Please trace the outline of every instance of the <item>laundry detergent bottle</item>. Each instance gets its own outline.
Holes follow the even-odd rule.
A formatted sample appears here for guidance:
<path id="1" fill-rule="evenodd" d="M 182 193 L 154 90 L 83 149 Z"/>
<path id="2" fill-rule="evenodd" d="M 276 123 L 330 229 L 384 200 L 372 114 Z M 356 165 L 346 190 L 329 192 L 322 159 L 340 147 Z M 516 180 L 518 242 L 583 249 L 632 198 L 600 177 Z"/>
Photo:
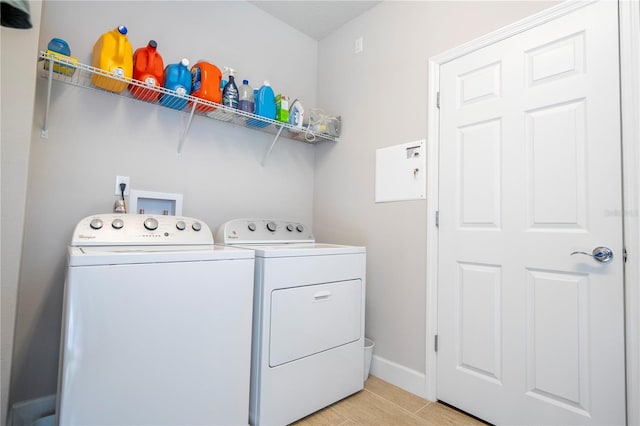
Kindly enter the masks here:
<path id="1" fill-rule="evenodd" d="M 170 64 L 165 68 L 164 73 L 163 86 L 167 89 L 174 91 L 179 95 L 189 95 L 191 92 L 191 82 L 192 84 L 191 74 L 188 68 L 189 62 L 186 58 L 175 64 Z M 161 105 L 180 110 L 186 107 L 188 100 L 189 99 L 167 94 L 163 94 L 160 100 Z"/>
<path id="2" fill-rule="evenodd" d="M 262 86 L 258 89 L 254 91 L 255 114 L 272 120 L 276 119 L 276 107 L 275 96 L 269 82 L 265 80 Z M 245 122 L 249 125 L 256 127 L 263 128 L 271 124 L 271 123 L 251 118 Z"/>
<path id="3" fill-rule="evenodd" d="M 146 86 L 151 87 L 161 87 L 163 80 L 163 75 L 164 65 L 162 57 L 157 51 L 157 42 L 154 40 L 150 40 L 147 46 L 136 49 L 133 56 L 133 79 L 137 80 Z M 143 88 L 138 85 L 130 84 L 129 89 L 130 93 L 135 97 L 139 99 L 151 102 L 156 102 L 159 98 L 160 94 L 159 92 Z"/>
<path id="4" fill-rule="evenodd" d="M 114 92 L 121 92 L 125 90 L 128 84 L 127 79 L 131 79 L 133 74 L 133 49 L 127 37 L 127 28 L 124 26 L 120 26 L 102 35 L 93 46 L 92 63 L 93 67 L 103 70 L 108 76 L 93 74 L 91 80 L 94 85 L 103 89 Z"/>
<path id="5" fill-rule="evenodd" d="M 192 66 L 191 70 L 192 90 L 191 95 L 204 100 L 215 103 L 220 104 L 222 99 L 222 94 L 220 88 L 222 74 L 219 68 L 214 64 L 201 60 Z M 216 110 L 214 106 L 198 104 L 195 109 L 202 112 L 210 112 Z"/>
<path id="6" fill-rule="evenodd" d="M 255 114 L 274 120 L 276 117 L 276 105 L 274 92 L 271 86 L 269 81 L 264 81 L 263 85 L 259 88 L 257 95 L 257 99 L 255 99 Z"/>

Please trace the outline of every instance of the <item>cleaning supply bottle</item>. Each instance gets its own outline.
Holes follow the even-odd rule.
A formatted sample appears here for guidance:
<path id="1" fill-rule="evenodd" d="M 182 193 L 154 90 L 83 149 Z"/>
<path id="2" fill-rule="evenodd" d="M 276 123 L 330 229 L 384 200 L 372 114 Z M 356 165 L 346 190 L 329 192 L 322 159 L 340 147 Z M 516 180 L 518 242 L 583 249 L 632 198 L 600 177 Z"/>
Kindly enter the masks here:
<path id="1" fill-rule="evenodd" d="M 269 81 L 265 80 L 262 86 L 256 91 L 254 91 L 255 110 L 255 114 L 273 120 L 276 116 L 276 109 L 275 96 L 273 90 L 270 85 Z M 248 125 L 261 128 L 268 126 L 271 123 L 251 118 L 246 121 Z"/>
<path id="2" fill-rule="evenodd" d="M 222 75 L 220 85 L 220 91 L 222 92 L 224 89 L 229 80 L 229 72 L 230 68 L 225 66 L 222 70 Z"/>
<path id="3" fill-rule="evenodd" d="M 133 56 L 133 79 L 137 80 L 145 85 L 149 87 L 161 87 L 163 80 L 163 75 L 164 65 L 162 57 L 157 51 L 157 42 L 154 40 L 150 40 L 147 46 L 136 49 Z M 129 84 L 129 90 L 133 97 L 150 102 L 154 102 L 158 100 L 160 96 L 159 92 L 147 89 L 134 84 Z"/>
<path id="4" fill-rule="evenodd" d="M 120 26 L 102 35 L 96 42 L 93 48 L 92 63 L 93 67 L 101 69 L 116 78 L 107 77 L 97 74 L 93 74 L 91 79 L 93 84 L 100 88 L 114 92 L 122 92 L 126 88 L 128 83 L 125 79 L 131 79 L 133 72 L 133 49 L 127 37 L 127 28 L 124 26 Z"/>
<path id="5" fill-rule="evenodd" d="M 239 100 L 238 109 L 246 112 L 253 113 L 255 109 L 254 94 L 254 90 L 249 84 L 249 80 L 243 80 L 243 83 L 239 90 Z"/>
<path id="6" fill-rule="evenodd" d="M 276 120 L 282 122 L 289 123 L 289 99 L 285 95 L 279 94 L 275 96 L 276 108 Z"/>
<path id="7" fill-rule="evenodd" d="M 220 69 L 215 65 L 203 60 L 201 60 L 192 66 L 191 70 L 192 90 L 191 95 L 204 100 L 215 103 L 220 104 L 222 99 L 222 94 L 220 90 L 220 84 L 222 75 Z M 216 110 L 216 108 L 208 105 L 197 104 L 196 110 L 203 112 L 208 112 Z"/>
<path id="8" fill-rule="evenodd" d="M 233 69 L 229 69 L 229 80 L 225 86 L 222 93 L 222 101 L 223 105 L 233 108 L 238 108 L 239 98 L 239 92 L 237 86 L 235 82 L 234 71 Z"/>
<path id="9" fill-rule="evenodd" d="M 272 89 L 268 80 L 265 80 L 263 84 L 258 91 L 258 96 L 255 100 L 255 114 L 274 120 L 276 117 L 276 108 L 275 97 L 273 89 Z"/>
<path id="10" fill-rule="evenodd" d="M 175 91 L 179 95 L 189 95 L 191 91 L 191 74 L 188 68 L 189 61 L 185 58 L 176 64 L 171 64 L 166 67 L 164 71 L 163 86 L 167 89 Z M 163 94 L 160 100 L 161 105 L 180 110 L 186 107 L 188 100 L 185 98 L 167 94 Z"/>

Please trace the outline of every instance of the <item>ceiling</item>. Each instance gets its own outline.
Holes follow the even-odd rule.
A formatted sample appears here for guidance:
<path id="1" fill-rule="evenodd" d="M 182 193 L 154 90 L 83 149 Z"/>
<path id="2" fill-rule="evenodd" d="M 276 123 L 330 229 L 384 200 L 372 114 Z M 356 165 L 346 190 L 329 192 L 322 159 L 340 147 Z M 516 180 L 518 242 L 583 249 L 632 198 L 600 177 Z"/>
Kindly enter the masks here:
<path id="1" fill-rule="evenodd" d="M 346 0 L 340 1 L 291 0 L 253 0 L 252 4 L 316 40 L 320 40 L 349 21 L 381 2 L 377 1 Z"/>

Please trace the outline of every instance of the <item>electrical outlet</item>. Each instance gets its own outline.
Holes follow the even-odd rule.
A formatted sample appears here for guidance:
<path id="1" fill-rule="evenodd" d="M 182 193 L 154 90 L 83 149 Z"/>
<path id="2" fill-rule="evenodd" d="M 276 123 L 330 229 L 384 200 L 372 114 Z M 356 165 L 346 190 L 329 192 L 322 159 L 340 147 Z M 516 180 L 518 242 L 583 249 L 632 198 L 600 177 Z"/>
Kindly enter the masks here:
<path id="1" fill-rule="evenodd" d="M 363 37 L 361 36 L 355 40 L 355 53 L 357 54 L 363 52 Z"/>
<path id="2" fill-rule="evenodd" d="M 125 196 L 129 195 L 130 187 L 130 177 L 128 176 L 116 176 L 115 187 L 115 195 L 116 195 L 120 196 L 121 194 L 120 184 L 122 183 L 126 184 L 125 190 L 124 193 Z"/>

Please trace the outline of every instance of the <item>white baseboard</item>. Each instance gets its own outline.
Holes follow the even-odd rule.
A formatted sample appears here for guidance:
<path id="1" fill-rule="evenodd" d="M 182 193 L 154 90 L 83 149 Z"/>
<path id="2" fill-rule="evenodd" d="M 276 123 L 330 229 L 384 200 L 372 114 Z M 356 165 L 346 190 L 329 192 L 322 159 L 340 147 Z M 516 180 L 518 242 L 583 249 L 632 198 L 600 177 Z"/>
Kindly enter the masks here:
<path id="1" fill-rule="evenodd" d="M 381 357 L 377 355 L 373 355 L 371 369 L 371 374 L 381 379 L 423 398 L 426 398 L 425 374 L 411 369 Z"/>

